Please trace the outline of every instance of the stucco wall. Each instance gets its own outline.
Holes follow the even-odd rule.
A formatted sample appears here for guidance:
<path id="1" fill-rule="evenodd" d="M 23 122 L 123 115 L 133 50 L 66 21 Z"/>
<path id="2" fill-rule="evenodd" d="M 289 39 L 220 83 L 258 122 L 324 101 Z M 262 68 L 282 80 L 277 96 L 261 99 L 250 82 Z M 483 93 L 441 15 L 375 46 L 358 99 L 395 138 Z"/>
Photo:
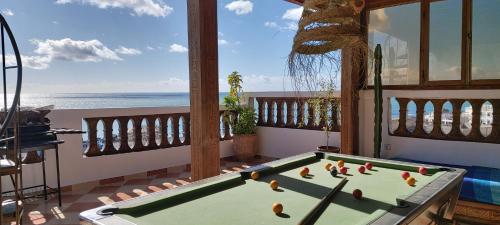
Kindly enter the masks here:
<path id="1" fill-rule="evenodd" d="M 82 136 L 73 134 L 71 135 L 62 135 L 58 137 L 66 142 L 59 147 L 61 179 L 62 186 L 75 184 L 107 178 L 139 173 L 157 169 L 187 164 L 190 163 L 190 146 L 185 146 L 140 152 L 94 157 L 84 157 L 82 149 Z M 184 112 L 189 111 L 189 107 L 164 107 L 160 108 L 136 108 L 114 109 L 76 109 L 54 110 L 48 116 L 52 123 L 52 128 L 65 128 L 82 129 L 82 118 L 88 117 L 105 116 L 115 116 L 119 115 L 124 116 Z M 25 187 L 42 184 L 41 163 L 29 165 L 23 167 L 23 179 Z M 56 183 L 55 152 L 51 150 L 46 151 L 47 179 L 49 185 L 55 187 Z M 232 155 L 232 146 L 231 141 L 225 141 L 220 143 L 220 151 L 221 157 Z M 10 182 L 7 177 L 3 177 L 2 184 L 10 187 Z"/>

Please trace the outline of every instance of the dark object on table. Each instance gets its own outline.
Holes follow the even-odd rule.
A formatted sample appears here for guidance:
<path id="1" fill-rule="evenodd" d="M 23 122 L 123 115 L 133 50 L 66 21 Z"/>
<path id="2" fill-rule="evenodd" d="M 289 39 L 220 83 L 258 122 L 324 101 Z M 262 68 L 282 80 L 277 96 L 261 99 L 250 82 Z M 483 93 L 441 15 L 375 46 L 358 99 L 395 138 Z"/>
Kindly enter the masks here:
<path id="1" fill-rule="evenodd" d="M 317 149 L 318 151 L 327 152 L 336 153 L 340 153 L 340 148 L 336 146 L 318 146 Z"/>
<path id="2" fill-rule="evenodd" d="M 334 177 L 336 177 L 338 174 L 338 172 L 335 166 L 332 166 L 330 172 L 330 174 Z"/>

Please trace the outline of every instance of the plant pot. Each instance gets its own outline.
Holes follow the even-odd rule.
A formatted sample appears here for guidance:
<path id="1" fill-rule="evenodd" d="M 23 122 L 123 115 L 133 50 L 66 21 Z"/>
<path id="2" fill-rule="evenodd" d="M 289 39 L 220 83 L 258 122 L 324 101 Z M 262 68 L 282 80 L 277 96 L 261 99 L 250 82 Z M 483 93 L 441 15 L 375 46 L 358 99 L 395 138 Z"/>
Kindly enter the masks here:
<path id="1" fill-rule="evenodd" d="M 336 153 L 340 153 L 340 148 L 336 146 L 318 146 L 317 149 L 319 151 L 327 152 Z"/>
<path id="2" fill-rule="evenodd" d="M 233 149 L 235 153 L 235 155 L 238 160 L 245 160 L 252 159 L 256 156 L 257 152 L 257 136 L 256 134 L 244 135 L 236 135 L 236 133 L 233 137 Z"/>

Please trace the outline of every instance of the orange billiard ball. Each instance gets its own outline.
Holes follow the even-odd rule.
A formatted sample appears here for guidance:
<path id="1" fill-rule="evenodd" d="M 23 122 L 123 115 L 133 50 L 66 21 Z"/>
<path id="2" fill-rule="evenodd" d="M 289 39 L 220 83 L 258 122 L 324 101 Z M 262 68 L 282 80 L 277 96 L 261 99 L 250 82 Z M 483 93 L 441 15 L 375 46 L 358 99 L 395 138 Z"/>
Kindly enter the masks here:
<path id="1" fill-rule="evenodd" d="M 270 183 L 270 187 L 274 190 L 276 190 L 277 189 L 279 185 L 277 181 L 276 180 L 272 180 Z"/>
<path id="2" fill-rule="evenodd" d="M 272 205 L 272 209 L 275 214 L 279 214 L 283 212 L 283 205 L 280 203 L 275 203 Z"/>
<path id="3" fill-rule="evenodd" d="M 254 171 L 250 174 L 252 175 L 250 175 L 253 180 L 257 180 L 259 177 L 259 173 L 255 171 Z"/>
<path id="4" fill-rule="evenodd" d="M 300 172 L 300 176 L 305 177 L 307 176 L 309 171 L 304 169 L 303 168 Z"/>
<path id="5" fill-rule="evenodd" d="M 416 179 L 415 178 L 410 176 L 410 178 L 409 176 L 406 180 L 406 183 L 411 186 L 414 186 L 416 182 Z"/>
<path id="6" fill-rule="evenodd" d="M 337 163 L 337 164 L 339 168 L 344 167 L 345 162 L 343 161 L 345 160 L 339 160 Z"/>
<path id="7" fill-rule="evenodd" d="M 332 164 L 331 163 L 327 163 L 326 165 L 325 163 L 325 169 L 328 171 L 332 170 L 331 169 Z"/>

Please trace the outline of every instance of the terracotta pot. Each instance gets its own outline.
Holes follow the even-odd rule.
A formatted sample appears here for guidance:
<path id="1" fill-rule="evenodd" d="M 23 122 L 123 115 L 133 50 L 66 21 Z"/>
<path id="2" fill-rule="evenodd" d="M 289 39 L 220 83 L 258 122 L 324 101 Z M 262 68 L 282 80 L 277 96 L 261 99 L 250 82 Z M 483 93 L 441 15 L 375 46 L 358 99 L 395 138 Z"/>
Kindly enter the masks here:
<path id="1" fill-rule="evenodd" d="M 336 146 L 318 146 L 317 149 L 319 151 L 327 152 L 336 153 L 340 153 L 340 148 Z"/>
<path id="2" fill-rule="evenodd" d="M 236 135 L 236 133 L 233 137 L 233 147 L 235 154 L 236 158 L 239 160 L 246 160 L 254 158 L 257 153 L 257 136 L 256 134 L 246 135 Z"/>

